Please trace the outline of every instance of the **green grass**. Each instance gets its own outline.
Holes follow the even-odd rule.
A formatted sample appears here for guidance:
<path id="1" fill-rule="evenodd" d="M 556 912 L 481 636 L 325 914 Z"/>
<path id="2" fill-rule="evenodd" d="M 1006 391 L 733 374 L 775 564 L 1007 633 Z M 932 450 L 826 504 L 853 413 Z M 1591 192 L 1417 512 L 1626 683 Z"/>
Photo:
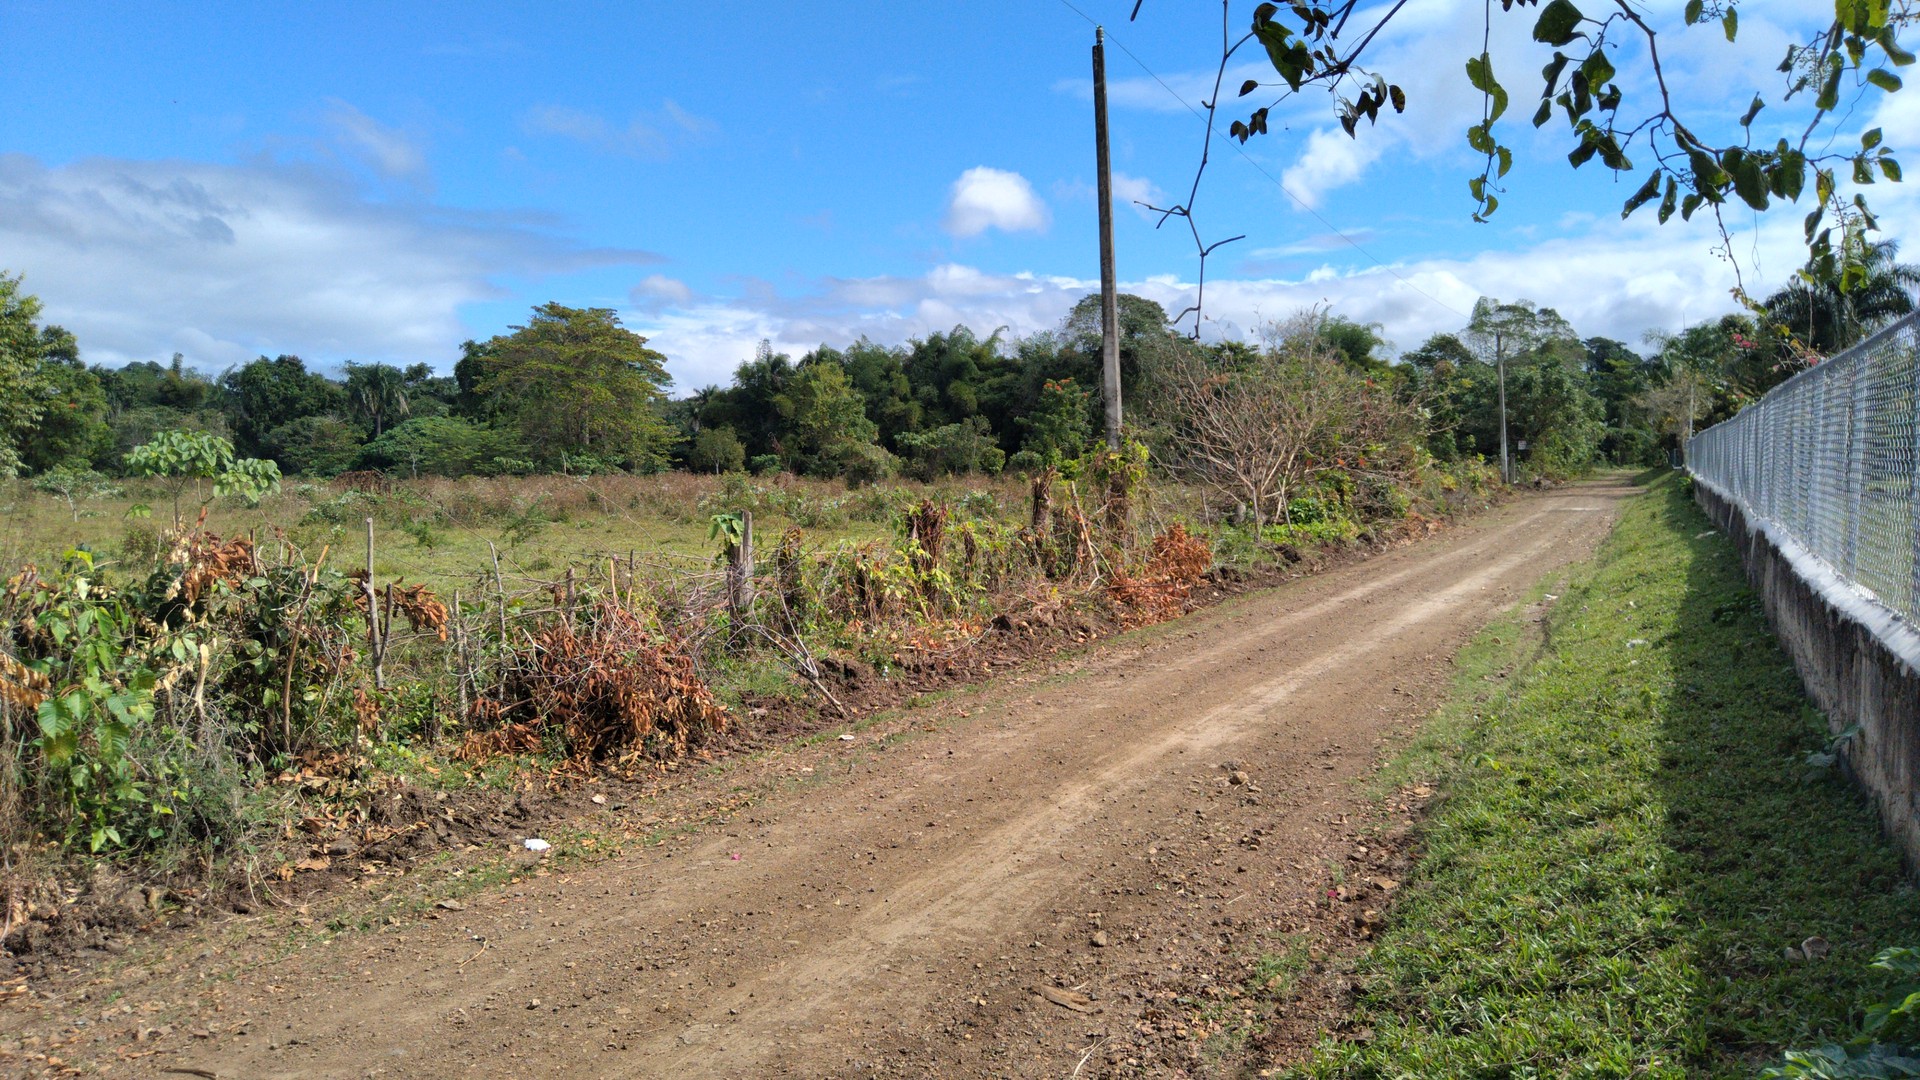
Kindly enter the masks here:
<path id="1" fill-rule="evenodd" d="M 1593 563 L 1578 570 L 1553 610 L 1544 642 L 1517 618 L 1490 628 L 1464 656 L 1456 698 L 1388 776 L 1434 780 L 1446 793 L 1423 828 L 1423 853 L 1384 933 L 1358 963 L 1358 1024 L 1374 1032 L 1367 1042 L 1324 1042 L 1295 1077 L 1746 1077 L 1786 1048 L 1850 1032 L 1887 977 L 1865 966 L 1882 946 L 1920 942 L 1920 902 L 1861 795 L 1832 774 L 1810 775 L 1805 756 L 1823 745 L 1821 730 L 1730 549 L 1670 478 L 1633 502 Z M 1815 963 L 1787 959 L 1784 950 L 1815 934 L 1831 941 L 1832 955 Z"/>

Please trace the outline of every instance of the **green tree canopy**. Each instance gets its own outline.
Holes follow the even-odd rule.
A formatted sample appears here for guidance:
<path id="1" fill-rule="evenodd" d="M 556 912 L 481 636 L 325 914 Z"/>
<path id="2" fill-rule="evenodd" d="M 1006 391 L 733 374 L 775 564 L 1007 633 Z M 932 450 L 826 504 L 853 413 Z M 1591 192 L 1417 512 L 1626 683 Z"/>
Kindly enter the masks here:
<path id="1" fill-rule="evenodd" d="M 410 415 L 407 375 L 398 368 L 384 364 L 357 364 L 350 361 L 345 367 L 345 391 L 352 414 L 362 420 L 375 440 L 392 424 L 404 419 Z"/>
<path id="2" fill-rule="evenodd" d="M 344 415 L 347 397 L 341 385 L 316 372 L 310 371 L 300 356 L 282 355 L 272 359 L 261 357 L 223 375 L 221 382 L 226 392 L 236 451 L 251 455 L 271 454 L 270 433 L 283 425 L 303 417 L 328 414 Z"/>
<path id="3" fill-rule="evenodd" d="M 537 463 L 550 467 L 562 464 L 571 456 L 592 456 L 642 472 L 664 466 L 673 435 L 661 414 L 670 380 L 663 355 L 647 347 L 645 338 L 624 328 L 612 308 L 571 308 L 552 302 L 537 307 L 528 323 L 476 347 L 468 356 L 477 362 L 476 392 L 494 400 L 503 414 L 516 426 Z"/>

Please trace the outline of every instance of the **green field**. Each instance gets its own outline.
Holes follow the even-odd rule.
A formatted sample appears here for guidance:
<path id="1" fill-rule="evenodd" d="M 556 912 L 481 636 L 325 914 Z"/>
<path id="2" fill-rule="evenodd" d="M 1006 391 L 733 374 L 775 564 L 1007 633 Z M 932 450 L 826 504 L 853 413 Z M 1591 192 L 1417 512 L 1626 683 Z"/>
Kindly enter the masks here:
<path id="1" fill-rule="evenodd" d="M 744 508 L 753 510 L 763 544 L 797 524 L 810 546 L 891 536 L 896 511 L 925 496 L 961 501 L 996 518 L 1023 515 L 1024 484 L 1013 478 L 939 484 L 901 484 L 850 491 L 841 484 L 783 476 L 764 478 L 669 473 L 647 476 L 485 478 L 396 480 L 391 490 L 367 495 L 336 483 L 290 480 L 255 508 L 227 498 L 207 502 L 207 528 L 221 536 L 252 535 L 265 552 L 283 541 L 345 573 L 366 567 L 365 519 L 374 518 L 375 578 L 427 584 L 437 592 L 474 587 L 490 573 L 495 550 L 507 577 L 554 577 L 571 564 L 583 568 L 637 559 L 643 569 L 710 567 L 718 546 L 710 537 L 710 515 Z M 20 480 L 0 485 L 0 565 L 50 564 L 69 548 L 84 544 L 105 558 L 133 563 L 148 554 L 173 517 L 167 492 L 153 484 L 126 480 L 119 495 L 81 502 L 75 507 Z M 191 520 L 200 502 L 190 490 L 183 500 L 183 516 Z"/>

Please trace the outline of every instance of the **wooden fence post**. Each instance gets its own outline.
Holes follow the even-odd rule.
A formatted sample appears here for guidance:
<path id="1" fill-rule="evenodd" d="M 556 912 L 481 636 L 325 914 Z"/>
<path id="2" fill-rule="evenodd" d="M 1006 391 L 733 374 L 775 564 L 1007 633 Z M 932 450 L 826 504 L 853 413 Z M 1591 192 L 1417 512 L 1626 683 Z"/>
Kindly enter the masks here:
<path id="1" fill-rule="evenodd" d="M 740 514 L 741 522 L 741 533 L 739 542 L 728 549 L 729 562 L 727 582 L 729 609 L 735 625 L 741 625 L 750 615 L 754 597 L 753 581 L 754 573 L 753 528 L 751 511 L 742 510 Z"/>

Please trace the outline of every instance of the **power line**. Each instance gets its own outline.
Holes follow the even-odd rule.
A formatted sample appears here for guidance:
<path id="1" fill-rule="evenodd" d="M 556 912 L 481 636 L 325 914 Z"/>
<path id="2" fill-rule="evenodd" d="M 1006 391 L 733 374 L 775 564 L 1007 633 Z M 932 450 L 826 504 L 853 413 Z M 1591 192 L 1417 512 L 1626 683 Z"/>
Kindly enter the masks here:
<path id="1" fill-rule="evenodd" d="M 1463 319 L 1471 317 L 1420 288 L 1332 223 L 1315 208 L 1291 190 L 1245 150 L 1243 145 L 1234 140 L 1233 147 L 1244 160 L 1328 230 L 1408 288 L 1436 305 Z M 1214 134 L 1220 134 L 1208 115 L 1184 98 L 1118 38 L 1109 32 L 1106 37 L 1175 100 L 1205 123 Z M 1098 29 L 1103 26 L 1069 0 L 1058 0 L 1061 4 Z"/>

